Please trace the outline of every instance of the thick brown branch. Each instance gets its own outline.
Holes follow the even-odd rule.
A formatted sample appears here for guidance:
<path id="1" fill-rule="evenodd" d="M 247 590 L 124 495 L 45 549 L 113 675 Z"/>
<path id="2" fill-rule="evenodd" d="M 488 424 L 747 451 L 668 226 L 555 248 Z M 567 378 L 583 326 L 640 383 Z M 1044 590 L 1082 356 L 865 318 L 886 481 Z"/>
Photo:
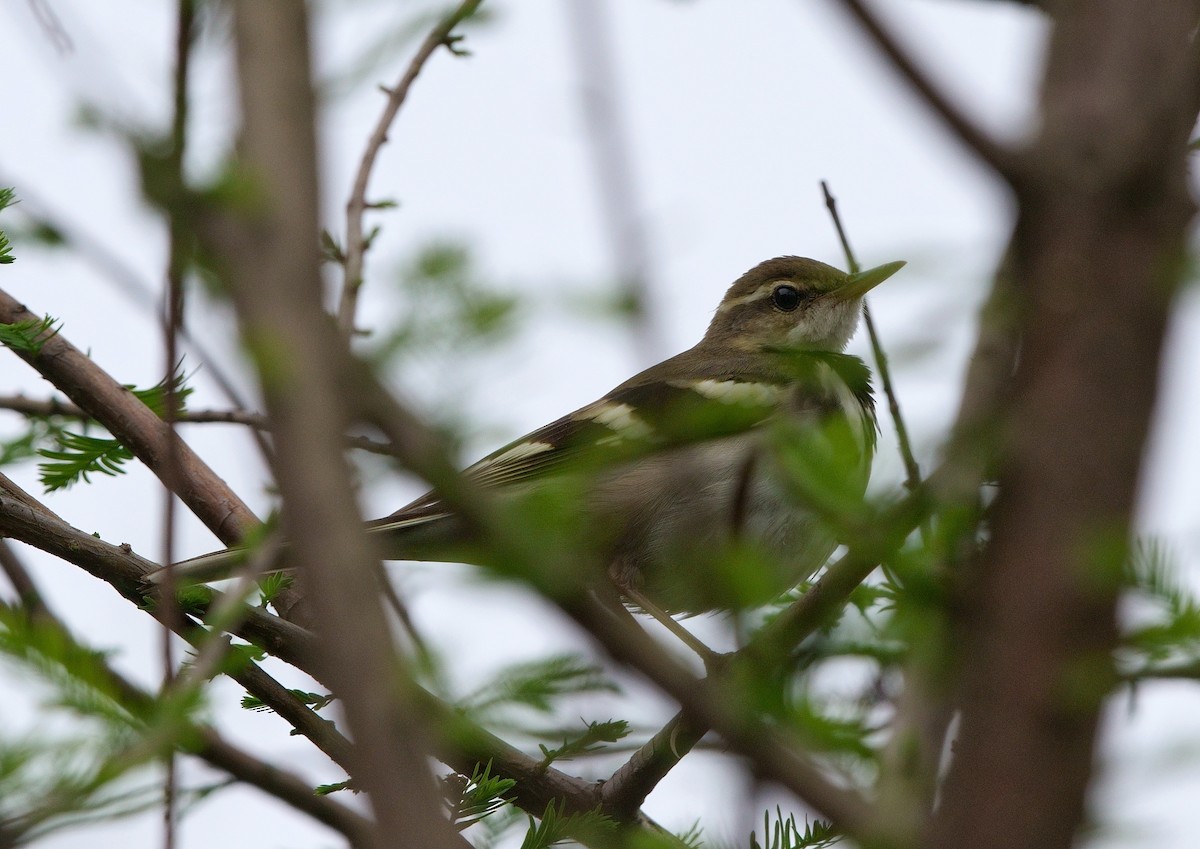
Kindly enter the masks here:
<path id="1" fill-rule="evenodd" d="M 1116 606 L 1143 450 L 1155 397 L 1160 354 L 1170 303 L 1181 272 L 1186 230 L 1194 211 L 1186 186 L 1186 147 L 1196 116 L 1195 31 L 1200 5 L 1192 0 L 1151 0 L 1133 5 L 1117 0 L 1055 4 L 1056 21 L 1043 88 L 1041 135 L 1025 154 L 1017 187 L 1020 208 L 1010 263 L 1022 346 L 1004 432 L 991 540 L 964 594 L 960 731 L 929 842 L 932 847 L 1051 849 L 1075 844 L 1093 768 L 1095 739 L 1103 703 L 1115 680 Z"/>
<path id="2" fill-rule="evenodd" d="M 47 333 L 36 352 L 21 351 L 15 352 L 92 418 L 100 422 L 166 484 L 167 463 L 171 455 L 169 444 L 174 437 L 167 425 L 146 405 L 58 333 Z M 257 524 L 256 517 L 219 476 L 184 443 L 175 439 L 177 445 L 178 469 L 176 493 L 184 503 L 224 544 L 235 544 L 242 540 L 247 530 Z M 36 322 L 40 319 L 4 291 L 0 291 L 0 323 Z"/>

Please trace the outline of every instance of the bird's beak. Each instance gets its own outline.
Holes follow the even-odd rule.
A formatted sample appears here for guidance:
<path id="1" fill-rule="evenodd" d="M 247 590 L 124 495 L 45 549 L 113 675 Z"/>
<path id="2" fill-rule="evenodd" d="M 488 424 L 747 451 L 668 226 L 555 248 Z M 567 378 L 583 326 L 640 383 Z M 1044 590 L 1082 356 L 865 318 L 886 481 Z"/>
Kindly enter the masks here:
<path id="1" fill-rule="evenodd" d="M 859 298 L 890 277 L 905 265 L 906 261 L 896 261 L 849 275 L 847 281 L 827 294 L 837 300 L 851 300 Z"/>

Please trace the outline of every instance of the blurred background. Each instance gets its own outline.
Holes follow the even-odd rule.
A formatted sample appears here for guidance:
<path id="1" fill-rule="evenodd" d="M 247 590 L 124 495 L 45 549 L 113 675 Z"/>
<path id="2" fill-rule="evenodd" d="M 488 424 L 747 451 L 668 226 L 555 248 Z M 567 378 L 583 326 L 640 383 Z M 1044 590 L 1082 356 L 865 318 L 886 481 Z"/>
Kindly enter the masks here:
<path id="1" fill-rule="evenodd" d="M 384 362 L 396 390 L 460 439 L 463 462 L 593 399 L 634 372 L 697 341 L 726 287 L 747 268 L 773 255 L 798 254 L 845 266 L 818 184 L 828 181 L 863 266 L 904 258 L 909 266 L 870 297 L 920 463 L 928 469 L 953 417 L 979 305 L 1012 223 L 1006 190 L 945 133 L 830 1 L 487 0 L 484 15 L 463 29 L 468 58 L 438 52 L 415 84 L 375 168 L 368 199 L 398 204 L 368 215 L 381 228 L 370 249 L 360 319 L 363 349 Z M 34 312 L 60 318 L 64 335 L 122 382 L 148 386 L 160 381 L 165 363 L 156 311 L 166 259 L 166 228 L 142 197 L 129 137 L 164 134 L 170 122 L 175 3 L 122 0 L 6 0 L 0 4 L 5 130 L 0 136 L 0 185 L 13 186 L 23 203 L 0 219 L 18 258 L 0 282 Z M 1149 684 L 1113 704 L 1092 846 L 1186 849 L 1200 836 L 1200 689 L 1183 682 Z M 981 0 L 887 0 L 880 11 L 967 111 L 996 133 L 1014 140 L 1031 133 L 1046 21 L 1018 4 Z M 442 4 L 369 0 L 315 2 L 314 37 L 321 92 L 325 227 L 340 240 L 351 181 L 384 102 L 377 85 L 394 85 Z M 402 564 L 390 567 L 436 650 L 454 659 L 452 686 L 465 693 L 502 664 L 587 645 L 559 620 L 522 589 L 481 582 L 467 568 Z M 1142 496 L 1142 530 L 1163 539 L 1192 585 L 1200 585 L 1200 452 L 1194 440 L 1200 380 L 1200 298 L 1186 290 L 1165 360 L 1163 392 Z M 72 566 L 24 550 L 57 611 L 134 679 L 154 687 L 159 637 L 151 619 Z M 646 811 L 677 831 L 704 815 L 708 838 L 743 845 L 771 789 L 732 780 L 719 752 L 697 752 L 672 773 L 647 802 Z M 157 560 L 161 553 L 161 497 L 156 479 L 135 465 L 128 474 L 53 494 L 47 503 L 68 521 Z M 180 845 L 326 846 L 335 836 L 248 788 L 213 794 L 183 822 Z M 232 143 L 237 121 L 227 21 L 209 9 L 195 54 L 189 170 L 198 183 L 214 178 Z M 187 325 L 207 354 L 184 348 L 194 410 L 229 406 L 213 377 L 223 372 L 252 397 L 227 308 L 196 292 Z M 317 784 L 344 776 L 274 719 L 240 710 L 237 688 L 225 681 L 211 707 L 222 728 L 246 748 L 286 762 Z M 263 516 L 273 503 L 252 441 L 238 425 L 185 425 L 188 442 Z M 53 835 L 47 847 L 153 845 L 160 825 L 152 814 Z M 61 726 L 16 671 L 0 666 L 5 735 Z M 384 516 L 422 491 L 421 484 L 368 457 L 361 461 L 363 513 Z M 884 432 L 871 486 L 880 493 L 899 488 L 903 473 L 890 423 L 881 415 Z M 5 355 L 0 394 L 46 398 L 50 387 L 15 357 Z M 667 718 L 653 692 L 629 677 L 625 698 L 648 724 Z M 219 547 L 200 524 L 183 517 L 178 557 Z M 57 248 L 35 238 L 34 221 L 53 224 L 68 243 Z M 24 487 L 39 494 L 35 462 L 6 470 Z M 21 418 L 0 409 L 0 439 L 21 431 Z M 645 300 L 635 314 L 622 294 L 631 279 Z M 187 767 L 184 780 L 212 781 L 203 768 Z M 281 667 L 277 671 L 294 687 L 307 682 Z M 868 356 L 861 332 L 850 351 Z"/>

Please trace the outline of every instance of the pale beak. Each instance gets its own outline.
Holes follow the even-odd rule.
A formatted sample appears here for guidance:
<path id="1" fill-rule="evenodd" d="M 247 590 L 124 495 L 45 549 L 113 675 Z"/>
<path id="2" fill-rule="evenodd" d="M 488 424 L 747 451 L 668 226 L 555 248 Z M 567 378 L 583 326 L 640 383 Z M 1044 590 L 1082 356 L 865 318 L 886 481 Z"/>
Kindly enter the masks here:
<path id="1" fill-rule="evenodd" d="M 826 294 L 837 300 L 851 300 L 859 298 L 890 277 L 905 265 L 906 261 L 896 261 L 849 275 L 847 281 L 837 288 Z"/>

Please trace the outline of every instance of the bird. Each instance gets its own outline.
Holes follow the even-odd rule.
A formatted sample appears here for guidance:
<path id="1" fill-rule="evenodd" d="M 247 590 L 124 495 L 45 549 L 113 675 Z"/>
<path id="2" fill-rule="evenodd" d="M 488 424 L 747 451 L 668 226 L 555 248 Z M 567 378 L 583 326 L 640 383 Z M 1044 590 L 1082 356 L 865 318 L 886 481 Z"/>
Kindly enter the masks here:
<path id="1" fill-rule="evenodd" d="M 779 256 L 756 265 L 729 286 L 701 340 L 693 347 L 635 375 L 597 400 L 491 452 L 462 472 L 477 488 L 501 501 L 545 506 L 550 492 L 555 515 L 583 527 L 607 567 L 606 576 L 629 605 L 661 618 L 758 605 L 778 596 L 817 571 L 838 545 L 811 488 L 833 488 L 836 497 L 863 498 L 873 458 L 877 429 L 869 369 L 861 359 L 843 352 L 858 325 L 863 296 L 906 264 L 898 261 L 851 274 L 809 257 Z M 385 517 L 366 524 L 368 534 L 380 541 L 384 559 L 470 562 L 477 551 L 462 522 L 433 490 Z M 247 557 L 245 550 L 229 549 L 173 564 L 174 580 L 194 583 L 223 577 Z M 738 571 L 729 562 L 758 564 Z"/>

